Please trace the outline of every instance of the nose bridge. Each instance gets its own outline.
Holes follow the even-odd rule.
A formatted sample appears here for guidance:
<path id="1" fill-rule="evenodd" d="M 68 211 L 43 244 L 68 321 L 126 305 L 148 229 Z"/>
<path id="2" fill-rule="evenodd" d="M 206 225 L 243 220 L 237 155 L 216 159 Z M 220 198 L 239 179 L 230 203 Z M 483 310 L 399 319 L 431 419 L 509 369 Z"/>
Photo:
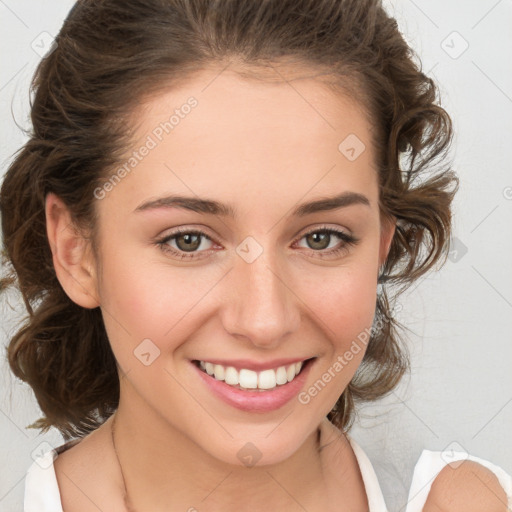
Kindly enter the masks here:
<path id="1" fill-rule="evenodd" d="M 279 344 L 285 335 L 294 331 L 298 325 L 300 317 L 294 297 L 289 288 L 291 284 L 286 284 L 286 274 L 279 267 L 269 251 L 264 251 L 253 260 L 244 257 L 244 252 L 240 252 L 241 256 L 236 258 L 229 285 L 232 292 L 224 313 L 224 324 L 226 330 L 233 335 L 242 335 L 247 338 L 255 345 L 269 348 Z M 253 252 L 255 247 L 249 247 Z M 241 244 L 242 251 L 244 246 Z"/>

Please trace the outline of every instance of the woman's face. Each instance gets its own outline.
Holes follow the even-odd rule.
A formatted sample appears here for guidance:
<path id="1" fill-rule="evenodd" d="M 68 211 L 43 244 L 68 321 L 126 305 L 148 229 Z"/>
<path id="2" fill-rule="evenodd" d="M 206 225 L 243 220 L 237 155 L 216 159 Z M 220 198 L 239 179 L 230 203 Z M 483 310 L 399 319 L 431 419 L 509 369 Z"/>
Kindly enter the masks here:
<path id="1" fill-rule="evenodd" d="M 260 458 L 260 464 L 272 464 L 292 455 L 327 415 L 351 379 L 362 359 L 375 310 L 378 267 L 385 259 L 394 228 L 381 226 L 378 205 L 378 187 L 369 124 L 355 102 L 330 92 L 320 82 L 310 79 L 273 83 L 244 80 L 229 71 L 200 72 L 190 83 L 150 99 L 136 115 L 137 140 L 128 153 L 124 172 L 114 168 L 110 184 L 97 191 L 101 269 L 96 286 L 106 327 L 116 359 L 125 375 L 121 380 L 121 405 L 149 427 L 161 422 L 216 458 L 234 464 L 244 464 L 245 451 Z M 297 377 L 290 366 L 306 361 Z"/>

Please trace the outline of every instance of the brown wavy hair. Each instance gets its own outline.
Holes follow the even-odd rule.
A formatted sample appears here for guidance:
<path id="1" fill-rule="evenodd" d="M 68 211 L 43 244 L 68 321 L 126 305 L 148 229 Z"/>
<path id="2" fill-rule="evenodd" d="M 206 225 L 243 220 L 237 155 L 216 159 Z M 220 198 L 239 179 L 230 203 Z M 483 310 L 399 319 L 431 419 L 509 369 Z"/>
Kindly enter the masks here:
<path id="1" fill-rule="evenodd" d="M 376 127 L 373 144 L 378 166 L 381 215 L 398 219 L 388 258 L 380 273 L 374 327 L 360 368 L 327 417 L 339 428 L 347 431 L 354 421 L 356 401 L 373 401 L 393 390 L 409 367 L 409 358 L 400 331 L 403 327 L 393 315 L 393 304 L 403 289 L 447 258 L 451 226 L 451 202 L 459 184 L 447 159 L 452 135 L 451 117 L 441 108 L 436 84 L 422 72 L 420 60 L 404 40 L 395 21 L 376 0 L 78 0 L 55 39 L 55 48 L 40 62 L 32 82 L 31 125 L 28 141 L 16 154 L 3 180 L 0 197 L 3 238 L 2 256 L 8 270 L 0 282 L 0 291 L 15 285 L 21 293 L 28 315 L 12 338 L 7 350 L 10 367 L 17 377 L 31 385 L 44 416 L 28 427 L 46 431 L 54 425 L 66 439 L 81 437 L 96 429 L 117 409 L 119 398 L 119 376 L 99 308 L 89 309 L 78 306 L 66 295 L 56 276 L 46 232 L 45 197 L 51 191 L 63 200 L 80 230 L 89 233 L 96 252 L 96 217 L 94 189 L 105 180 L 128 146 L 131 135 L 124 120 L 150 94 L 167 89 L 213 63 L 238 62 L 244 70 L 264 70 L 284 60 L 328 73 L 336 87 L 348 92 L 363 107 Z"/>

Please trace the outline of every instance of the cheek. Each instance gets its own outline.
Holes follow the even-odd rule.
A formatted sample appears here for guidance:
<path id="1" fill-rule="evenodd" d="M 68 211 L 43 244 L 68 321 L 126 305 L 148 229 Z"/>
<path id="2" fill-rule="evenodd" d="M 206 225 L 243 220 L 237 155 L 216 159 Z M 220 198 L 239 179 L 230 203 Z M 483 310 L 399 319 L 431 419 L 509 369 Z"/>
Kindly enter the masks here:
<path id="1" fill-rule="evenodd" d="M 109 249 L 104 251 L 103 272 L 104 279 L 100 292 L 100 296 L 106 328 L 115 354 L 128 364 L 135 348 L 145 339 L 150 339 L 162 352 L 174 350 L 198 328 L 198 316 L 204 312 L 206 301 L 204 299 L 222 278 L 223 270 L 216 267 L 206 267 L 202 270 L 198 267 L 177 267 L 148 256 L 134 251 L 118 251 L 109 258 Z"/>
<path id="2" fill-rule="evenodd" d="M 375 312 L 377 293 L 376 279 L 371 269 L 354 266 L 350 268 L 337 269 L 332 278 L 316 289 L 315 293 L 310 294 L 309 299 L 315 306 L 311 317 L 317 319 L 314 327 L 323 329 L 324 341 L 321 346 L 323 358 L 309 385 L 298 397 L 300 403 L 316 410 L 322 415 L 327 415 L 352 379 L 363 359 L 369 340 Z"/>
<path id="3" fill-rule="evenodd" d="M 102 263 L 102 277 L 100 289 L 100 299 L 109 337 L 115 346 L 118 341 L 126 346 L 127 342 L 134 347 L 144 339 L 149 338 L 159 345 L 159 341 L 186 312 L 189 302 L 196 294 L 182 274 L 170 268 L 160 272 L 155 272 L 155 263 L 145 260 L 145 264 L 141 264 L 142 258 L 138 253 L 128 250 L 118 250 L 114 253 L 111 247 L 104 247 Z"/>
<path id="4" fill-rule="evenodd" d="M 331 309 L 334 309 L 332 316 L 334 324 L 333 331 L 338 334 L 343 346 L 350 340 L 354 339 L 365 329 L 371 326 L 375 312 L 376 302 L 376 283 L 367 274 L 361 275 L 354 273 L 343 283 L 343 288 L 335 293 L 333 293 Z"/>
<path id="5" fill-rule="evenodd" d="M 322 274 L 316 281 L 316 286 L 313 285 L 314 280 L 308 282 L 303 293 L 311 310 L 315 312 L 313 316 L 319 319 L 318 323 L 324 327 L 326 337 L 330 339 L 336 350 L 345 350 L 345 347 L 363 331 L 372 325 L 375 312 L 377 293 L 377 286 L 375 273 L 373 268 L 362 265 L 347 265 Z"/>

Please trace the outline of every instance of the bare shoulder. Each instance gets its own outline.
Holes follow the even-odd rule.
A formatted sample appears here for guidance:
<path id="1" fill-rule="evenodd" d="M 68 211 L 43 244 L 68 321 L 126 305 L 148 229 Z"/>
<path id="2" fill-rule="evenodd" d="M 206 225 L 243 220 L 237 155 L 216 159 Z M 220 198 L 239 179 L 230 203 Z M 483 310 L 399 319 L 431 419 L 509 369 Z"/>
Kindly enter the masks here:
<path id="1" fill-rule="evenodd" d="M 64 475 L 66 471 L 70 474 L 74 474 L 87 469 L 92 461 L 95 461 L 95 466 L 98 467 L 104 459 L 104 455 L 107 448 L 108 441 L 107 434 L 108 421 L 99 428 L 83 438 L 76 444 L 59 454 L 54 462 L 56 474 Z"/>
<path id="2" fill-rule="evenodd" d="M 507 497 L 495 474 L 481 464 L 467 460 L 461 464 L 457 463 L 445 466 L 434 481 L 427 499 L 423 512 L 457 512 L 463 510 L 467 512 L 507 512 Z"/>
<path id="3" fill-rule="evenodd" d="M 117 500 L 116 486 L 117 482 L 116 466 L 111 456 L 110 435 L 110 426 L 108 420 L 106 423 L 67 450 L 58 455 L 54 462 L 55 472 L 64 512 L 85 512 L 101 510 L 121 510 L 113 505 Z"/>

